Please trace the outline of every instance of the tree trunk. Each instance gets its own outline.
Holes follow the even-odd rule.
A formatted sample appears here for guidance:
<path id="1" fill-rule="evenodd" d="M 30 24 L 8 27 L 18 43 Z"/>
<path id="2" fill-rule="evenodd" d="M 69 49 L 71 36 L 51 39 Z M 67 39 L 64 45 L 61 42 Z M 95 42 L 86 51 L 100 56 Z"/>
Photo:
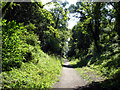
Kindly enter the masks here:
<path id="1" fill-rule="evenodd" d="M 98 46 L 99 41 L 100 27 L 100 20 L 101 14 L 100 10 L 101 6 L 100 8 L 101 3 L 99 2 L 97 2 L 94 8 L 94 12 L 95 26 L 94 37 L 95 47 L 96 45 L 96 50 L 99 51 L 99 44 Z"/>
<path id="2" fill-rule="evenodd" d="M 115 16 L 116 14 L 116 22 L 115 29 L 117 32 L 119 36 L 118 38 L 119 42 L 119 46 L 120 44 L 120 1 L 115 3 L 115 7 L 114 7 L 116 11 Z"/>

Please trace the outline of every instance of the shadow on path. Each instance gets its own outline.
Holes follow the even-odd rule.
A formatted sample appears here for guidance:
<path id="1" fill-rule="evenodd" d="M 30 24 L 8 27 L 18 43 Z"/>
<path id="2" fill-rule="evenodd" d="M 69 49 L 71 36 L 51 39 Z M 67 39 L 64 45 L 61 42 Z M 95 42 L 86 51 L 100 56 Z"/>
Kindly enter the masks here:
<path id="1" fill-rule="evenodd" d="M 87 85 L 84 86 L 79 86 L 73 90 L 120 90 L 120 83 L 118 79 L 116 81 L 115 79 L 107 79 L 108 80 L 100 81 L 100 82 L 93 82 Z M 112 81 L 113 85 L 111 84 Z M 117 82 L 115 83 L 115 82 Z M 117 83 L 117 84 L 116 84 Z"/>
<path id="2" fill-rule="evenodd" d="M 62 65 L 62 67 L 71 68 L 75 68 L 70 65 Z"/>
<path id="3" fill-rule="evenodd" d="M 103 81 L 95 82 L 94 81 L 91 83 L 86 85 L 80 86 L 75 87 L 77 88 L 73 88 L 73 90 L 120 90 L 120 74 L 116 75 L 113 79 L 107 79 Z M 78 65 L 74 66 L 72 66 L 66 62 L 68 62 L 69 61 L 65 60 L 65 64 L 61 66 L 63 66 L 63 68 L 73 69 L 71 68 L 76 68 L 77 66 Z"/>

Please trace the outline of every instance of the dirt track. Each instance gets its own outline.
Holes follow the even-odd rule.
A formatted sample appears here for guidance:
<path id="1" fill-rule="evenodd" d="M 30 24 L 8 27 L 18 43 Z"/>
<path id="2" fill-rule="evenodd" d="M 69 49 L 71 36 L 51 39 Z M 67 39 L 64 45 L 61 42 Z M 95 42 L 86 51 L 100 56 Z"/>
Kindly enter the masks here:
<path id="1" fill-rule="evenodd" d="M 80 77 L 80 74 L 79 76 L 75 69 L 70 66 L 70 62 L 66 61 L 68 60 L 66 59 L 64 64 L 63 67 L 62 74 L 60 78 L 60 81 L 55 84 L 54 87 L 55 88 L 76 88 L 81 86 L 85 86 L 86 85 L 84 80 Z"/>

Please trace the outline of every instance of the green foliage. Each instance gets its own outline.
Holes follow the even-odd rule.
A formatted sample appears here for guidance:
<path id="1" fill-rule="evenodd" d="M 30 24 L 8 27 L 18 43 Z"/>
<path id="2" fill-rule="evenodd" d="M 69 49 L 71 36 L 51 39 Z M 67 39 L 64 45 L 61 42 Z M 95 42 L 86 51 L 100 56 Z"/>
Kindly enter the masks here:
<path id="1" fill-rule="evenodd" d="M 66 11 L 61 7 L 56 10 L 62 15 L 59 17 L 56 16 L 57 13 L 53 15 L 54 14 L 50 11 L 45 10 L 47 9 L 43 9 L 44 5 L 43 6 L 41 2 L 28 2 L 24 3 L 20 2 L 13 2 L 7 3 L 3 2 L 2 5 L 2 9 L 4 8 L 2 24 L 3 30 L 2 35 L 3 35 L 2 39 L 3 43 L 2 47 L 3 61 L 2 60 L 3 71 L 1 75 L 3 76 L 3 89 L 8 88 L 48 88 L 52 87 L 53 83 L 57 80 L 57 76 L 60 75 L 61 70 L 61 66 L 63 63 L 63 58 L 61 59 L 60 57 L 63 56 L 64 52 L 66 49 L 67 45 L 65 45 L 66 42 L 68 38 L 67 20 L 68 18 L 67 16 L 68 12 Z M 57 29 L 56 27 L 56 23 L 57 25 L 56 19 L 59 18 L 58 25 Z M 44 53 L 45 52 L 49 54 L 53 54 L 53 56 L 50 56 Z M 61 55 L 59 58 L 58 58 L 54 56 Z"/>
<path id="2" fill-rule="evenodd" d="M 72 66 L 78 63 L 80 61 L 78 59 L 72 58 L 73 60 L 70 61 L 70 63 Z"/>
<path id="3" fill-rule="evenodd" d="M 120 22 L 120 14 L 118 13 L 120 10 L 120 8 L 118 7 L 120 4 L 120 3 L 103 3 L 99 2 L 91 3 L 87 3 L 77 2 L 76 5 L 71 5 L 70 8 L 69 7 L 71 13 L 77 13 L 80 14 L 80 17 L 76 14 L 76 17 L 80 19 L 81 22 L 78 22 L 77 25 L 74 26 L 72 30 L 72 37 L 70 40 L 69 44 L 70 50 L 68 54 L 70 60 L 73 67 L 78 68 L 78 71 L 81 72 L 81 71 L 86 74 L 87 73 L 83 70 L 81 69 L 88 68 L 96 72 L 102 76 L 108 78 L 106 79 L 109 79 L 99 83 L 104 87 L 115 88 L 119 88 L 119 84 L 120 80 L 119 75 L 120 71 L 119 67 L 120 67 L 120 43 L 120 34 L 119 30 Z M 109 8 L 112 7 L 112 9 Z"/>
<path id="4" fill-rule="evenodd" d="M 2 46 L 3 61 L 2 64 L 4 73 L 2 71 L 3 79 L 3 88 L 19 88 L 17 87 L 26 88 L 49 88 L 53 84 L 56 79 L 56 75 L 60 74 L 61 65 L 63 62 L 60 58 L 60 62 L 57 57 L 51 56 L 51 57 L 44 53 L 45 52 L 49 54 L 58 55 L 65 57 L 66 53 L 68 52 L 69 60 L 71 60 L 71 64 L 75 67 L 80 67 L 89 66 L 87 67 L 94 70 L 98 73 L 106 77 L 115 81 L 110 83 L 110 85 L 118 85 L 120 81 L 119 80 L 120 68 L 119 70 L 120 64 L 119 66 L 120 60 L 119 62 L 120 56 L 120 33 L 119 29 L 120 23 L 120 9 L 119 7 L 120 3 L 107 3 L 97 2 L 99 3 L 77 2 L 75 6 L 73 4 L 69 7 L 69 11 L 66 7 L 67 2 L 61 4 L 61 5 L 57 2 L 54 3 L 55 7 L 49 11 L 43 8 L 45 6 L 40 2 L 35 2 L 33 1 L 28 3 L 28 2 L 24 3 L 20 2 L 6 2 L 0 3 L 3 11 L 3 19 L 2 23 L 3 31 L 1 32 L 3 37 L 2 38 L 3 45 Z M 72 30 L 68 30 L 67 25 L 68 15 L 67 17 L 68 12 L 77 14 L 75 17 L 79 19 L 79 22 L 74 26 Z M 69 45 L 68 43 L 68 38 L 70 38 Z M 113 5 L 112 9 L 109 8 Z M 68 50 L 68 44 L 69 48 Z M 46 3 L 49 4 L 51 3 Z"/>
<path id="5" fill-rule="evenodd" d="M 33 62 L 29 63 L 22 63 L 22 66 L 18 69 L 12 69 L 12 71 L 6 72 L 2 72 L 2 80 L 3 86 L 2 85 L 3 90 L 5 88 L 48 88 L 52 87 L 52 85 L 56 82 L 57 78 L 56 76 L 60 75 L 61 71 L 61 66 L 58 58 L 52 56 L 48 56 L 46 53 L 45 56 L 39 56 L 39 62 L 36 64 L 31 63 Z"/>
<path id="6" fill-rule="evenodd" d="M 2 64 L 3 62 L 2 66 L 3 64 L 2 68 L 3 66 L 3 71 L 6 70 L 10 70 L 12 66 L 13 67 L 20 67 L 22 63 L 22 59 L 21 54 L 22 56 L 21 50 L 19 49 L 21 41 L 20 38 L 21 35 L 22 37 L 23 33 L 21 33 L 25 31 L 25 28 L 23 26 L 19 25 L 17 25 L 15 21 L 10 22 L 6 23 L 6 20 L 3 20 L 2 23 L 3 28 L 2 29 L 2 35 L 3 33 L 2 40 L 3 44 L 2 45 L 2 50 L 3 60 Z"/>
<path id="7" fill-rule="evenodd" d="M 2 60 L 3 71 L 1 75 L 2 75 L 3 85 L 2 87 L 3 89 L 8 88 L 48 88 L 52 87 L 53 83 L 57 80 L 57 76 L 60 75 L 61 71 L 61 64 L 63 62 L 58 60 L 60 59 L 54 56 L 49 56 L 42 51 L 40 47 L 40 42 L 37 35 L 35 34 L 31 31 L 28 30 L 36 28 L 32 25 L 23 26 L 23 24 L 16 24 L 16 22 L 14 21 L 6 23 L 7 20 L 3 20 L 2 22 L 3 30 L 3 38 L 2 36 L 3 44 L 2 52 L 3 54 L 3 62 Z"/>
<path id="8" fill-rule="evenodd" d="M 87 49 L 90 47 L 91 41 L 92 41 L 90 36 L 87 31 L 84 30 L 84 28 L 82 28 L 81 23 L 77 23 L 76 27 L 75 25 L 74 28 L 72 30 L 72 36 L 70 42 L 69 40 L 69 44 L 70 48 L 69 46 L 70 49 L 68 53 L 69 58 L 70 57 L 75 56 L 77 58 L 79 58 L 82 54 L 86 54 L 87 53 Z"/>
<path id="9" fill-rule="evenodd" d="M 6 23 L 6 20 L 3 20 L 2 22 L 3 30 L 2 28 L 3 33 L 2 31 L 3 37 L 2 36 L 3 45 L 2 50 L 3 60 L 2 64 L 3 68 L 3 72 L 5 70 L 11 70 L 12 67 L 20 67 L 23 61 L 26 62 L 31 61 L 33 58 L 32 54 L 33 54 L 32 52 L 36 49 L 37 51 L 37 47 L 33 47 L 36 46 L 38 46 L 36 45 L 41 43 L 38 41 L 38 37 L 34 34 L 32 33 L 34 32 L 27 32 L 27 29 L 21 24 L 16 24 L 16 22 L 14 21 Z"/>
<path id="10" fill-rule="evenodd" d="M 59 6 L 55 8 L 54 7 L 54 12 L 50 11 L 48 11 L 45 9 L 43 9 L 44 5 L 43 6 L 41 2 L 16 2 L 12 3 L 16 5 L 12 7 L 13 9 L 8 8 L 7 12 L 6 12 L 4 17 L 2 17 L 8 21 L 16 20 L 16 23 L 23 23 L 23 21 L 25 26 L 26 24 L 27 30 L 27 31 L 31 32 L 32 31 L 39 36 L 39 40 L 41 41 L 41 47 L 44 52 L 49 53 L 57 53 L 55 54 L 59 55 L 64 52 L 63 51 L 61 47 L 62 43 L 64 43 L 67 39 L 67 35 L 69 34 L 63 35 L 65 34 L 61 32 L 66 32 L 68 30 L 67 27 L 67 16 L 68 12 L 63 9 L 59 4 L 60 3 L 54 3 Z M 50 42 L 55 42 L 54 45 L 50 45 L 49 41 Z M 5 3 L 4 2 L 2 8 L 7 4 Z M 58 49 L 54 49 L 54 52 L 53 49 L 55 47 Z M 18 7 L 17 3 L 18 4 L 20 5 Z M 28 41 L 29 43 L 29 40 Z M 32 44 L 32 41 L 31 42 Z M 64 48 L 64 45 L 63 46 Z"/>

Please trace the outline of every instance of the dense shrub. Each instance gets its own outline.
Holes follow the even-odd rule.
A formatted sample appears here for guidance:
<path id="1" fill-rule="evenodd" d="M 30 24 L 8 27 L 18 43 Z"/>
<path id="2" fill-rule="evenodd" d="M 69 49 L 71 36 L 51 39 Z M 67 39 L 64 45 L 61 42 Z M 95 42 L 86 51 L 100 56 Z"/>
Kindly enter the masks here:
<path id="1" fill-rule="evenodd" d="M 37 36 L 31 31 L 28 32 L 25 26 L 22 25 L 24 24 L 16 24 L 16 22 L 14 21 L 6 23 L 6 20 L 3 20 L 2 23 L 2 32 L 3 30 L 2 35 L 3 36 L 2 39 L 3 42 L 2 47 L 2 55 L 3 61 L 2 63 L 3 71 L 10 70 L 11 70 L 12 67 L 20 67 L 22 63 L 22 61 L 27 62 L 28 62 L 34 59 L 33 55 L 32 55 L 33 53 L 32 52 L 36 50 L 37 50 L 37 44 L 38 46 L 40 45 L 40 41 L 38 41 L 38 36 Z"/>
<path id="2" fill-rule="evenodd" d="M 52 57 L 49 56 L 45 54 L 46 57 L 40 57 L 40 59 L 38 63 L 36 64 L 31 63 L 33 62 L 27 63 L 23 63 L 21 67 L 18 69 L 12 69 L 12 71 L 6 72 L 2 72 L 2 76 L 3 80 L 2 82 L 3 84 L 2 88 L 48 88 L 52 87 L 52 85 L 56 82 L 58 74 L 59 76 L 61 71 L 61 66 L 59 61 L 58 58 Z"/>
<path id="3" fill-rule="evenodd" d="M 22 55 L 21 50 L 19 48 L 21 44 L 19 43 L 21 43 L 21 39 L 20 38 L 26 30 L 23 26 L 22 28 L 22 25 L 19 24 L 18 26 L 15 21 L 10 22 L 6 23 L 7 20 L 3 20 L 2 23 L 2 43 L 3 41 L 2 46 L 2 61 L 3 59 L 2 63 L 3 71 L 6 70 L 11 70 L 11 67 L 20 67 L 22 63 L 22 57 L 21 57 Z"/>
<path id="4" fill-rule="evenodd" d="M 8 88 L 48 88 L 52 87 L 53 83 L 57 80 L 57 76 L 60 75 L 61 69 L 61 63 L 57 57 L 53 56 L 49 56 L 42 51 L 40 47 L 40 41 L 38 41 L 38 36 L 31 31 L 27 32 L 28 27 L 28 25 L 26 30 L 26 26 L 23 26 L 23 24 L 16 24 L 16 22 L 14 21 L 6 23 L 6 20 L 3 20 L 2 27 L 3 25 L 3 35 L 2 39 L 3 43 L 2 47 L 3 59 L 2 64 L 3 68 L 3 72 L 1 73 L 2 77 L 2 82 L 3 86 L 2 87 L 3 89 Z"/>

